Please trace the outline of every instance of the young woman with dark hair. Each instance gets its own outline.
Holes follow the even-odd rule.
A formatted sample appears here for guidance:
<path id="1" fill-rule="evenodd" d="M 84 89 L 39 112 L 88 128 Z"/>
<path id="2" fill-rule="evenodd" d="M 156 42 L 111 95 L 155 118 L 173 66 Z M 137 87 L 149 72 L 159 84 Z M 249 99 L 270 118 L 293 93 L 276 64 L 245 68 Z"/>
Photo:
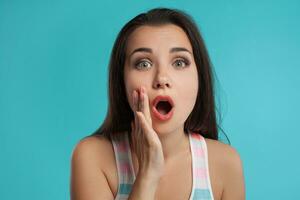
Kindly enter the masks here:
<path id="1" fill-rule="evenodd" d="M 142 200 L 167 199 L 197 200 L 205 199 L 240 200 L 245 199 L 244 179 L 241 159 L 237 151 L 232 147 L 219 141 L 215 108 L 213 71 L 207 50 L 196 24 L 190 16 L 184 12 L 176 9 L 156 8 L 145 13 L 139 14 L 131 20 L 123 27 L 118 35 L 112 50 L 109 67 L 109 86 L 108 90 L 109 100 L 108 112 L 103 124 L 96 132 L 81 140 L 75 147 L 72 157 L 71 190 L 71 199 L 75 200 L 112 199 L 137 199 Z"/>

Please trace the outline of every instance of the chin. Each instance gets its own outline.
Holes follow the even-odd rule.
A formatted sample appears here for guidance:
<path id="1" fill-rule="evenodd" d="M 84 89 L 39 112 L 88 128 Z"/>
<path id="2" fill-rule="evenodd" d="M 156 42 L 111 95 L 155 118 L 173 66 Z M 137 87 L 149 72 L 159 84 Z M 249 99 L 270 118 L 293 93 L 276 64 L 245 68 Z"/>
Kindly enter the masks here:
<path id="1" fill-rule="evenodd" d="M 159 135 L 161 136 L 164 135 L 168 134 L 175 131 L 181 127 L 183 127 L 183 123 L 182 126 L 178 126 L 178 127 L 174 125 L 174 121 L 173 124 L 171 120 L 162 122 L 154 120 L 152 122 L 152 127 L 155 132 Z M 177 125 L 179 124 L 177 123 L 176 123 Z"/>

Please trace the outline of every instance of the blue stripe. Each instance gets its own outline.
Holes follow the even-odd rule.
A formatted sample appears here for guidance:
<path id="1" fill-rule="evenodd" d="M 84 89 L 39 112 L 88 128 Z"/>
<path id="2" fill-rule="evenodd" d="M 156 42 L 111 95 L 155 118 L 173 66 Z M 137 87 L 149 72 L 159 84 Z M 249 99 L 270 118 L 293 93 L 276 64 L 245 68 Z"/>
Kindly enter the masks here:
<path id="1" fill-rule="evenodd" d="M 132 184 L 120 184 L 119 187 L 120 187 L 119 192 L 119 194 L 130 194 L 132 188 Z"/>
<path id="2" fill-rule="evenodd" d="M 209 189 L 197 189 L 197 187 L 194 191 L 194 193 L 193 200 L 201 200 L 199 199 L 204 200 L 211 200 L 211 197 Z"/>

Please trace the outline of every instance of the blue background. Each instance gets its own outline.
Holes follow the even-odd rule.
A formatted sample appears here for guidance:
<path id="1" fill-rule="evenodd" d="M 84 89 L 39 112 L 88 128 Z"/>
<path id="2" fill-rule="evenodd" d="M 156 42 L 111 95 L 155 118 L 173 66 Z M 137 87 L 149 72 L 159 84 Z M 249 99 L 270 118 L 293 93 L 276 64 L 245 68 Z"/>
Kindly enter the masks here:
<path id="1" fill-rule="evenodd" d="M 299 92 L 300 54 L 300 1 L 276 1 L 272 0 L 232 1 L 153 1 L 45 0 L 29 0 L 25 1 L 11 0 L 0 0 L 0 199 L 46 199 L 69 199 L 70 159 L 75 144 L 83 137 L 90 134 L 98 128 L 105 117 L 107 106 L 107 69 L 111 48 L 118 32 L 125 23 L 139 13 L 158 6 L 182 9 L 192 15 L 199 26 L 205 41 L 219 81 L 217 88 L 223 119 L 222 125 L 232 144 L 238 151 L 243 161 L 247 199 L 300 199 L 299 186 L 300 179 L 299 142 L 299 109 L 300 96 Z"/>

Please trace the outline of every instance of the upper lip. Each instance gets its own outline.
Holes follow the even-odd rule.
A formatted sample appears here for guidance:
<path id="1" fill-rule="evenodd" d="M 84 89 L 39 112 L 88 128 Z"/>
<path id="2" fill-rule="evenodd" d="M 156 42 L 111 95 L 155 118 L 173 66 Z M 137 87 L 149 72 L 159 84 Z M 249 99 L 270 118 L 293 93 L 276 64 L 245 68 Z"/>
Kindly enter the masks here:
<path id="1" fill-rule="evenodd" d="M 159 95 L 157 96 L 156 96 L 152 102 L 152 104 L 155 108 L 157 104 L 159 101 L 167 101 L 172 105 L 170 106 L 174 107 L 174 103 L 171 97 L 167 95 Z"/>

